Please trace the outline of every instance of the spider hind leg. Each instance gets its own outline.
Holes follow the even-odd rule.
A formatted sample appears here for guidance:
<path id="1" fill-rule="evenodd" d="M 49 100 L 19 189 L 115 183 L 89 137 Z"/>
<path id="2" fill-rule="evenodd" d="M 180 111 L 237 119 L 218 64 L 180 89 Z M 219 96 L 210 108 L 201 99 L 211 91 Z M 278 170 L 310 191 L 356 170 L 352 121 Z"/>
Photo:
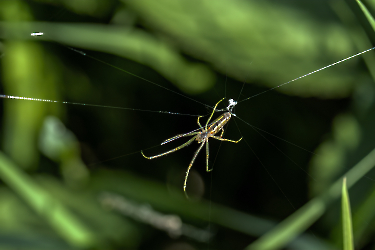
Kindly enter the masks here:
<path id="1" fill-rule="evenodd" d="M 197 156 L 203 147 L 205 143 L 205 140 L 200 146 L 196 152 L 195 152 L 193 157 L 190 163 L 186 172 L 184 184 L 183 189 L 186 196 L 187 196 L 186 188 L 187 184 L 187 180 L 189 175 L 190 170 L 194 162 L 197 157 Z"/>

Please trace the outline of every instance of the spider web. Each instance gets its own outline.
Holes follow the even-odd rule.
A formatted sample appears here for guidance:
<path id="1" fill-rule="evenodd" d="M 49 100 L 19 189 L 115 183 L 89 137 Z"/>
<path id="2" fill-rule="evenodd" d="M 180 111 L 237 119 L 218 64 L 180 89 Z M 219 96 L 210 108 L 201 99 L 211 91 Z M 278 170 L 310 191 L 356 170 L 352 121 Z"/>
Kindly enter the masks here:
<path id="1" fill-rule="evenodd" d="M 172 107 L 166 106 L 164 111 L 162 110 L 155 110 L 135 108 L 128 108 L 121 106 L 124 104 L 115 104 L 118 106 L 87 103 L 81 103 L 73 101 L 60 101 L 45 99 L 39 99 L 31 97 L 23 97 L 2 95 L 1 98 L 13 99 L 17 99 L 34 101 L 38 101 L 67 104 L 83 106 L 100 108 L 107 109 L 112 109 L 109 111 L 107 110 L 103 112 L 110 113 L 115 111 L 112 110 L 127 110 L 139 112 L 154 113 L 158 114 L 186 116 L 190 119 L 189 124 L 194 126 L 177 126 L 182 129 L 176 129 L 181 132 L 176 133 L 185 133 L 192 130 L 191 128 L 196 126 L 194 124 L 195 118 L 191 119 L 192 117 L 203 116 L 210 112 L 210 109 L 212 109 L 212 105 L 204 104 L 203 102 L 199 101 L 177 91 L 161 85 L 155 82 L 139 76 L 123 69 L 108 63 L 102 60 L 76 49 L 67 47 L 77 53 L 89 58 L 100 62 L 109 66 L 106 70 L 110 71 L 114 70 L 118 70 L 130 75 L 134 78 L 153 85 L 157 87 L 156 90 L 161 89 L 168 92 L 181 98 L 187 102 L 194 102 L 197 104 L 203 105 L 207 110 L 204 113 L 190 114 L 184 111 L 180 113 L 172 111 L 165 111 Z M 266 130 L 259 128 L 262 126 L 255 126 L 244 119 L 240 118 L 246 115 L 236 116 L 239 121 L 243 122 L 246 126 L 240 129 L 236 121 L 236 123 L 239 133 L 242 134 L 241 131 L 245 131 L 245 144 L 254 155 L 260 165 L 264 167 L 265 171 L 267 172 L 282 194 L 287 199 L 291 206 L 295 209 L 295 207 L 283 190 L 278 184 L 278 181 L 274 179 L 273 174 L 270 173 L 267 168 L 267 165 L 276 165 L 273 163 L 262 163 L 264 162 L 253 149 L 251 143 L 247 142 L 252 139 L 246 139 L 247 135 L 249 131 L 256 135 L 260 136 L 262 140 L 266 141 L 268 145 L 265 147 L 269 147 L 269 146 L 288 159 L 289 163 L 291 163 L 301 170 L 306 173 L 309 178 L 314 179 L 308 172 L 308 171 L 302 168 L 299 163 L 295 162 L 292 157 L 285 153 L 285 149 L 281 149 L 280 146 L 273 142 L 275 138 L 306 152 L 309 155 L 315 154 L 311 151 L 313 150 L 308 150 L 302 147 L 297 144 L 282 138 L 269 132 Z M 244 91 L 245 84 L 237 84 L 237 89 L 234 87 L 231 88 L 235 89 L 230 91 L 239 93 L 237 100 L 240 101 L 238 107 L 241 108 L 243 102 L 259 96 L 273 90 L 312 74 L 328 68 L 337 64 L 345 61 L 374 49 L 372 48 L 341 60 L 332 64 L 325 66 L 320 69 L 313 71 L 309 73 L 286 82 L 273 88 L 261 91 L 259 93 L 249 96 L 244 94 L 248 86 L 246 86 Z M 169 119 L 163 116 L 163 118 L 158 122 L 154 122 L 150 120 L 145 124 L 150 123 L 155 124 L 150 128 L 154 128 L 159 125 L 158 130 L 162 131 L 164 127 L 168 129 L 170 122 L 166 121 L 174 119 Z M 92 162 L 87 163 L 90 166 L 92 166 L 106 162 L 110 161 L 114 161 L 114 159 L 119 159 L 129 155 L 130 154 L 127 154 L 116 157 L 109 158 L 108 156 L 100 157 L 100 159 L 96 159 Z M 209 94 L 219 96 L 217 89 L 225 89 L 224 97 L 228 96 L 227 95 L 227 79 L 221 84 L 225 87 L 219 86 L 214 88 L 215 94 Z M 220 151 L 217 149 L 213 151 L 217 153 L 216 154 L 213 161 L 211 160 L 212 167 L 214 167 L 220 154 Z M 148 134 L 146 138 L 150 138 L 153 135 L 146 131 L 151 129 L 148 128 L 141 133 L 139 134 Z M 110 93 L 100 98 L 107 97 L 113 98 L 114 95 Z M 148 96 L 147 99 L 155 98 L 159 94 L 153 94 L 152 96 Z M 132 151 L 132 149 L 124 149 L 118 146 L 123 151 Z M 194 165 L 202 165 L 202 157 L 199 157 L 201 162 Z M 163 138 L 171 137 L 172 133 L 165 133 L 170 135 L 166 137 L 160 137 Z M 153 144 L 152 148 L 156 147 L 160 144 L 156 143 L 157 144 Z M 162 146 L 158 150 L 165 151 L 169 149 L 164 150 Z M 143 144 L 139 149 L 144 149 L 145 147 Z M 117 117 L 122 115 L 120 113 L 114 116 Z M 242 99 L 241 100 L 241 96 L 248 96 Z M 88 64 L 87 60 L 84 64 L 84 66 Z M 113 144 L 115 140 L 111 139 Z M 114 123 L 108 122 L 109 125 Z M 139 97 L 139 99 L 143 99 L 143 97 Z M 138 101 L 138 105 L 142 106 Z M 138 153 L 141 151 L 137 151 L 134 153 Z M 108 76 L 112 73 L 107 73 Z M 220 158 L 218 161 L 223 161 Z M 151 164 L 158 163 L 154 162 L 149 164 Z M 106 129 L 111 130 L 110 127 Z M 134 154 L 133 151 L 130 155 Z M 90 126 L 89 124 L 84 126 Z M 158 137 L 157 140 L 161 140 Z M 101 141 L 105 141 L 102 138 Z M 98 151 L 104 151 L 103 149 Z M 202 152 L 201 155 L 205 155 Z M 86 113 L 85 109 L 83 112 Z M 275 97 L 270 98 L 274 99 Z M 240 159 L 240 156 L 237 157 Z M 239 88 L 241 85 L 241 89 Z M 276 93 L 276 95 L 280 95 Z M 170 99 L 173 97 L 169 97 Z M 92 132 L 93 134 L 96 132 Z M 126 135 L 123 137 L 127 137 Z M 225 165 L 230 163 L 226 163 Z"/>

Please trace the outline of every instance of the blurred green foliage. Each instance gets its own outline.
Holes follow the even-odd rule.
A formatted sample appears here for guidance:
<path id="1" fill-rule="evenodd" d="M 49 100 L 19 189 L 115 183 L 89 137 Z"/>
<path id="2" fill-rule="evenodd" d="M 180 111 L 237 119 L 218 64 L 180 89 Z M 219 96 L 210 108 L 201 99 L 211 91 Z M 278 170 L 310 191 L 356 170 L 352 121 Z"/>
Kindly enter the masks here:
<path id="1" fill-rule="evenodd" d="M 339 214 L 342 176 L 346 176 L 351 199 L 355 249 L 373 248 L 375 225 L 374 160 L 375 64 L 373 51 L 271 91 L 265 91 L 371 47 L 374 35 L 371 13 L 375 10 L 372 3 L 337 0 L 331 1 L 252 1 L 248 0 L 214 1 L 137 0 L 109 1 L 92 0 L 28 1 L 0 1 L 0 94 L 58 101 L 54 103 L 1 98 L 0 209 L 0 249 L 291 249 L 342 249 L 342 226 Z M 213 105 L 223 97 L 242 100 L 266 92 L 239 103 L 224 135 L 228 139 L 245 138 L 238 144 L 210 142 L 210 163 L 214 171 L 206 174 L 204 153 L 198 156 L 188 181 L 188 191 L 193 198 L 187 201 L 181 192 L 184 175 L 197 144 L 165 157 L 148 161 L 141 156 L 140 149 L 151 155 L 161 153 L 174 146 L 159 146 L 160 142 L 175 135 L 195 130 L 197 115 L 208 115 Z M 44 32 L 43 36 L 30 36 L 34 32 Z"/>

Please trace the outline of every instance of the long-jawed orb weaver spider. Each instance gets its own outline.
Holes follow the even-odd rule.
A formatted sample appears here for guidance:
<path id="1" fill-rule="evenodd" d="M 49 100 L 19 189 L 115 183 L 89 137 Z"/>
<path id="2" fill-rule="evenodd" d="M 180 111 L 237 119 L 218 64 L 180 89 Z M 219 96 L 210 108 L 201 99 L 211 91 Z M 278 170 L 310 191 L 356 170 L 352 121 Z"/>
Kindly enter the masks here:
<path id="1" fill-rule="evenodd" d="M 185 147 L 191 144 L 195 140 L 201 144 L 198 149 L 195 153 L 189 165 L 186 173 L 185 178 L 183 189 L 186 196 L 186 189 L 187 181 L 189 174 L 191 168 L 197 156 L 206 143 L 206 171 L 209 172 L 213 170 L 209 168 L 209 146 L 208 142 L 209 138 L 213 138 L 222 141 L 226 141 L 236 143 L 238 143 L 242 138 L 236 141 L 231 140 L 222 138 L 224 132 L 224 128 L 225 124 L 229 121 L 232 115 L 235 116 L 232 112 L 233 108 L 237 103 L 232 99 L 229 100 L 229 104 L 226 110 L 228 111 L 220 116 L 210 124 L 209 123 L 219 103 L 226 98 L 222 98 L 215 106 L 211 114 L 204 127 L 201 126 L 199 120 L 202 116 L 198 116 L 197 122 L 201 130 L 201 131 L 195 130 L 191 132 L 177 135 L 173 137 L 162 142 L 161 145 L 171 142 L 182 137 L 194 136 L 189 140 L 185 143 L 173 149 L 163 153 L 153 156 L 148 157 L 144 155 L 143 151 L 141 151 L 142 155 L 146 158 L 150 160 L 156 158 L 172 153 Z M 215 136 L 220 130 L 222 131 L 220 136 Z"/>

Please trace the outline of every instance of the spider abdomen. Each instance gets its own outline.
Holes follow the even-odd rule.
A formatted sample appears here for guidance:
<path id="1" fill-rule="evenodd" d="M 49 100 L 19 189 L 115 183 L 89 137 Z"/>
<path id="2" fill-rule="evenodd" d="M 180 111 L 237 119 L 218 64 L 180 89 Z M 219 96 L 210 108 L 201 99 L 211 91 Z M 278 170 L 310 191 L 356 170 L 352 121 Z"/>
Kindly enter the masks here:
<path id="1" fill-rule="evenodd" d="M 214 135 L 220 131 L 230 119 L 231 117 L 231 113 L 229 112 L 227 112 L 223 114 L 214 121 L 211 126 L 207 129 L 207 133 L 211 134 L 209 135 Z"/>

